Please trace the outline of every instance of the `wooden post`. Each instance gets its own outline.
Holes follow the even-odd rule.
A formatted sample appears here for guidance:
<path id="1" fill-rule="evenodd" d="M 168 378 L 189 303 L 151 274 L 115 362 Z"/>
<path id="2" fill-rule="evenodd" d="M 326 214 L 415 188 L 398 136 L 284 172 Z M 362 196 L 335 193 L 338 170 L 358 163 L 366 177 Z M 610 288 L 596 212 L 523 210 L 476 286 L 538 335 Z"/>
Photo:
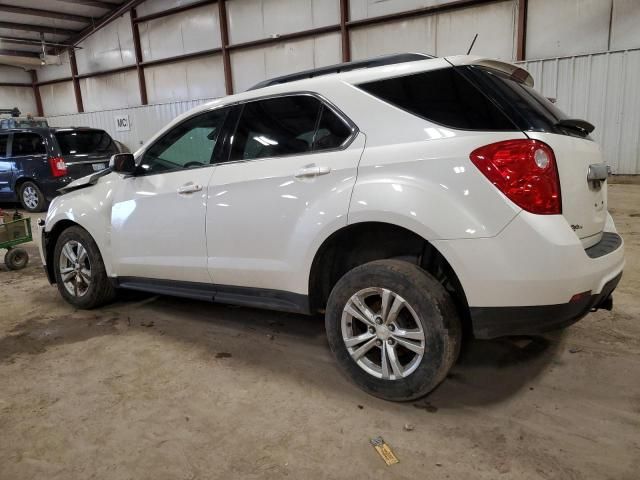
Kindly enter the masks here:
<path id="1" fill-rule="evenodd" d="M 139 24 L 135 20 L 137 15 L 134 7 L 130 11 L 131 27 L 132 31 L 135 55 L 136 65 L 141 103 L 143 105 L 147 105 L 148 103 L 146 84 L 144 69 L 141 65 L 142 61 L 142 54 L 139 31 Z"/>
<path id="2" fill-rule="evenodd" d="M 78 113 L 84 112 L 83 103 L 80 86 L 79 83 L 77 66 L 74 47 L 69 49 L 69 54 L 73 85 L 74 89 L 75 96 L 77 109 Z"/>
<path id="3" fill-rule="evenodd" d="M 340 0 L 340 27 L 341 31 L 342 51 L 342 58 L 343 62 L 347 62 L 351 61 L 351 54 L 350 41 L 349 28 L 347 24 L 349 20 L 349 0 Z"/>
<path id="4" fill-rule="evenodd" d="M 41 96 L 39 91 L 37 73 L 35 70 L 31 70 L 31 79 L 33 91 L 36 103 L 37 111 L 37 116 L 44 116 L 43 108 L 42 103 Z"/>
<path id="5" fill-rule="evenodd" d="M 528 0 L 518 0 L 517 41 L 516 61 L 521 61 L 525 60 L 526 56 L 526 34 L 527 16 Z"/>
<path id="6" fill-rule="evenodd" d="M 221 35 L 221 42 L 223 65 L 225 81 L 225 87 L 227 95 L 232 94 L 233 92 L 233 82 L 230 58 L 230 53 L 228 49 L 229 43 L 228 26 L 228 22 L 226 10 L 226 0 L 218 0 L 220 29 Z"/>

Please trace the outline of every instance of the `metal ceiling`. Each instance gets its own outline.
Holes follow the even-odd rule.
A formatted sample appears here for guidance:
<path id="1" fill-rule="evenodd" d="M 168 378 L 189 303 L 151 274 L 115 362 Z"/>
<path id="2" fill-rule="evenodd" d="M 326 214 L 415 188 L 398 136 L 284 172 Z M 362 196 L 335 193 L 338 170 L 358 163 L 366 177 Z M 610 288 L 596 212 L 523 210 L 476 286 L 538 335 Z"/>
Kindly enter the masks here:
<path id="1" fill-rule="evenodd" d="M 0 0 L 0 63 L 20 66 L 39 65 L 42 58 L 44 41 L 44 54 L 52 54 L 72 46 L 94 29 L 98 28 L 109 18 L 131 2 L 126 0 Z"/>

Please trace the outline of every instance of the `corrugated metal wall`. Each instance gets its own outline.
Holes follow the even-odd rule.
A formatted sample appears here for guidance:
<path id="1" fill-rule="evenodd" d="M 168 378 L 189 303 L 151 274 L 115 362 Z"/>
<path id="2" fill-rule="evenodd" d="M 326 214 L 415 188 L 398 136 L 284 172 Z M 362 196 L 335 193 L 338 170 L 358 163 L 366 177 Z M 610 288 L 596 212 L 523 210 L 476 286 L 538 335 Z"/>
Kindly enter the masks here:
<path id="1" fill-rule="evenodd" d="M 4 86 L 0 88 L 0 108 L 10 108 L 17 107 L 24 113 L 36 113 L 36 104 L 32 89 L 29 87 Z M 0 65 L 0 82 L 16 82 L 23 83 L 30 82 L 31 78 L 29 73 L 20 68 Z"/>
<path id="2" fill-rule="evenodd" d="M 640 48 L 615 52 L 528 61 L 519 64 L 531 73 L 535 81 L 535 87 L 546 96 L 556 99 L 559 107 L 569 115 L 588 120 L 596 126 L 593 136 L 602 146 L 606 160 L 616 174 L 640 174 L 640 91 L 637 87 L 640 82 Z M 134 151 L 157 131 L 178 115 L 209 100 L 200 99 L 77 114 L 60 115 L 49 117 L 50 124 L 56 126 L 89 126 L 103 129 Z M 124 114 L 129 114 L 131 128 L 130 132 L 115 132 L 115 117 Z"/>
<path id="3" fill-rule="evenodd" d="M 522 64 L 534 74 L 537 88 L 548 96 L 557 98 L 559 106 L 572 115 L 584 117 L 596 125 L 595 138 L 602 144 L 609 163 L 616 173 L 640 174 L 640 91 L 636 86 L 640 76 L 640 27 L 640 0 L 530 0 L 528 8 L 526 61 Z M 133 149 L 180 112 L 203 101 L 190 99 L 217 97 L 225 94 L 224 75 L 221 54 L 144 67 L 149 102 L 162 105 L 138 107 L 141 102 L 135 70 L 83 79 L 80 84 L 85 110 L 105 112 L 68 115 L 76 109 L 71 82 L 42 86 L 40 90 L 45 112 L 55 125 L 81 124 L 102 127 Z M 515 57 L 517 0 L 503 0 L 482 5 L 428 16 L 353 27 L 350 34 L 352 58 L 359 59 L 392 52 L 419 51 L 443 56 L 466 52 L 475 32 L 479 34 L 473 53 L 511 61 Z M 267 38 L 308 29 L 339 24 L 340 15 L 339 0 L 227 0 L 230 44 Z M 240 92 L 265 78 L 342 61 L 340 33 L 325 33 L 310 37 L 231 51 L 233 89 Z M 143 59 L 147 61 L 220 47 L 218 9 L 216 5 L 203 5 L 196 8 L 139 24 Z M 81 42 L 77 55 L 79 74 L 134 64 L 130 18 L 128 13 Z M 349 0 L 350 19 L 355 21 L 382 15 L 441 4 L 445 0 Z M 29 88 L 0 87 L 0 101 L 19 104 L 26 111 L 35 111 L 35 100 Z M 137 14 L 142 16 L 191 3 L 198 0 L 148 0 L 137 7 Z M 47 66 L 38 72 L 40 81 L 70 76 L 69 57 L 62 54 L 60 66 Z M 114 117 L 124 112 L 131 116 L 132 132 L 116 134 Z M 0 80 L 12 81 L 0 70 Z M 591 53 L 610 50 L 607 54 Z"/>
<path id="4" fill-rule="evenodd" d="M 602 146 L 606 160 L 615 174 L 640 174 L 640 83 L 640 49 L 632 49 L 612 52 L 538 60 L 523 62 L 520 65 L 531 73 L 535 82 L 535 88 L 548 97 L 556 98 L 558 107 L 570 115 L 587 120 L 596 126 L 593 137 Z"/>
<path id="5" fill-rule="evenodd" d="M 125 144 L 133 151 L 137 150 L 142 144 L 177 116 L 209 100 L 201 99 L 126 108 L 83 113 L 78 113 L 48 117 L 49 125 L 58 127 L 75 126 L 88 126 L 105 130 L 115 139 Z M 116 116 L 129 115 L 130 131 L 120 132 L 116 131 Z"/>

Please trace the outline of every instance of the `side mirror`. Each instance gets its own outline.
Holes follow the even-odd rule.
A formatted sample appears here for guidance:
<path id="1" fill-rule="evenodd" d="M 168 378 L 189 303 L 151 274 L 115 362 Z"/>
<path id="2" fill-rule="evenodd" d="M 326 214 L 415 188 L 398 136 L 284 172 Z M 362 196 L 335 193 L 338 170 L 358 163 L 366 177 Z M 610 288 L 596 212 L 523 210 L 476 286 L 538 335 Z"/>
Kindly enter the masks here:
<path id="1" fill-rule="evenodd" d="M 109 165 L 112 171 L 119 173 L 126 174 L 131 174 L 135 173 L 136 169 L 135 159 L 132 153 L 119 153 L 112 155 L 110 160 Z"/>

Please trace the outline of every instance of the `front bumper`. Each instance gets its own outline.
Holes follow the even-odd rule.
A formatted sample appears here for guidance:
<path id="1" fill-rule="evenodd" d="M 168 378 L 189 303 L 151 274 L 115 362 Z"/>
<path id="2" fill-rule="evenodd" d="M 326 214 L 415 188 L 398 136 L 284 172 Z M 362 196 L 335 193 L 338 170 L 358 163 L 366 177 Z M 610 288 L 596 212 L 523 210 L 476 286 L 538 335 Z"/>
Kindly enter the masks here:
<path id="1" fill-rule="evenodd" d="M 607 282 L 600 293 L 593 295 L 583 295 L 576 300 L 565 304 L 522 307 L 474 307 L 470 308 L 474 334 L 478 338 L 487 339 L 511 335 L 535 335 L 554 330 L 564 328 L 580 320 L 590 312 L 600 308 L 611 309 L 612 303 L 612 295 L 622 276 L 622 272 Z"/>
<path id="2" fill-rule="evenodd" d="M 40 242 L 38 244 L 39 253 L 41 258 L 42 265 L 47 277 L 50 284 L 54 284 L 55 280 L 52 269 L 48 268 L 46 252 L 48 251 L 48 237 L 45 231 L 45 221 L 43 218 L 39 218 L 36 223 L 37 227 L 38 234 Z"/>

